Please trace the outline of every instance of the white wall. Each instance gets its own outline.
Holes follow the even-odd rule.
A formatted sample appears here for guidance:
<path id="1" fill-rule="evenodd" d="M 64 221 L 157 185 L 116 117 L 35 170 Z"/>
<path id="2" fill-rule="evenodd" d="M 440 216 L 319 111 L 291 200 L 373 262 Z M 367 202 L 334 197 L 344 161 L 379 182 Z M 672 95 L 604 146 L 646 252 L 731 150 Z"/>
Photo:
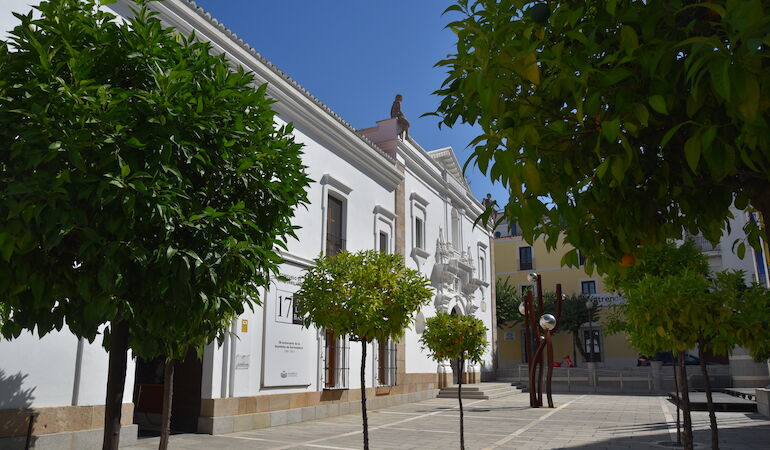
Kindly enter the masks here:
<path id="1" fill-rule="evenodd" d="M 105 404 L 108 354 L 100 346 L 100 335 L 92 345 L 86 342 L 83 347 L 80 384 L 74 386 L 78 340 L 71 332 L 65 330 L 50 333 L 41 338 L 30 332 L 23 332 L 16 340 L 0 340 L 0 409 L 10 409 L 32 407 L 66 406 L 73 404 L 73 391 L 77 389 L 77 405 L 92 405 Z M 131 402 L 134 376 L 134 362 L 129 356 L 123 402 Z"/>

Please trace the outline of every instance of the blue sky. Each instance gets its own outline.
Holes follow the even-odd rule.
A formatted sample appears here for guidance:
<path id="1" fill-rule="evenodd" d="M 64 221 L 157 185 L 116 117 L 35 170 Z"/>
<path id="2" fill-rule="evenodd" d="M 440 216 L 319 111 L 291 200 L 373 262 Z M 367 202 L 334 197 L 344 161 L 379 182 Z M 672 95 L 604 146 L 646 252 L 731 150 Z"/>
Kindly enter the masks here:
<path id="1" fill-rule="evenodd" d="M 419 118 L 421 114 L 435 110 L 440 98 L 430 94 L 441 86 L 445 73 L 432 65 L 453 51 L 454 33 L 443 28 L 449 19 L 440 15 L 452 2 L 445 0 L 286 0 L 279 2 L 267 2 L 251 0 L 197 0 L 200 5 L 356 128 L 370 127 L 378 120 L 388 118 L 391 104 L 396 93 L 404 94 L 402 109 L 411 123 L 410 135 L 428 150 L 448 146 L 453 146 L 462 165 L 471 151 L 465 147 L 480 131 L 465 125 L 438 130 L 436 117 Z M 498 202 L 504 204 L 505 192 L 499 185 L 492 187 L 490 180 L 470 166 L 466 173 L 474 193 L 479 199 L 491 191 Z"/>

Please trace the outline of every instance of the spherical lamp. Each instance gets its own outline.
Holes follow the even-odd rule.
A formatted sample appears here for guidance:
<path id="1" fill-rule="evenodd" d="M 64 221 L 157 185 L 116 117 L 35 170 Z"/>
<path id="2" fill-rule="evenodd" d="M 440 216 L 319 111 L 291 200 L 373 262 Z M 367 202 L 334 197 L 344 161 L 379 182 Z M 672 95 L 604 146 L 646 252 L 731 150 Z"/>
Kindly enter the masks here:
<path id="1" fill-rule="evenodd" d="M 540 319 L 539 324 L 542 329 L 547 330 L 553 330 L 556 326 L 556 320 L 554 316 L 550 314 L 544 314 Z"/>

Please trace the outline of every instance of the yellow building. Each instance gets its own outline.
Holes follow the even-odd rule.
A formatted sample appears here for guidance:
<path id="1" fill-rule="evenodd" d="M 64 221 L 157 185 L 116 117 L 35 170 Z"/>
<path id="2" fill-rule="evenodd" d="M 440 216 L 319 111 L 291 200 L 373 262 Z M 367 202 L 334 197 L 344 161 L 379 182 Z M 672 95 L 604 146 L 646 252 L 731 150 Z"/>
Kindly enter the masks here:
<path id="1" fill-rule="evenodd" d="M 560 245 L 555 250 L 547 251 L 544 239 L 538 239 L 532 246 L 524 240 L 515 224 L 511 227 L 503 223 L 495 230 L 494 249 L 494 256 L 497 280 L 506 280 L 522 294 L 534 286 L 528 279 L 528 274 L 534 272 L 541 275 L 543 292 L 554 292 L 557 284 L 561 284 L 564 296 L 583 293 L 591 296 L 594 303 L 603 307 L 599 312 L 599 322 L 584 323 L 579 333 L 580 345 L 584 346 L 586 353 L 590 353 L 592 340 L 594 355 L 593 360 L 597 361 L 599 367 L 628 367 L 636 365 L 638 353 L 629 346 L 622 335 L 605 336 L 601 326 L 602 318 L 608 314 L 607 305 L 618 301 L 617 297 L 606 292 L 602 278 L 596 274 L 589 275 L 582 266 L 578 268 L 561 265 L 562 257 L 574 247 L 567 245 Z M 517 370 L 517 366 L 524 363 L 523 352 L 522 326 L 517 325 L 499 330 L 498 347 L 499 373 L 503 376 Z M 566 362 L 564 357 L 568 355 L 580 367 L 586 363 L 579 350 L 573 348 L 573 338 L 571 333 L 563 332 L 554 336 L 554 357 L 556 362 Z M 589 337 L 593 334 L 594 340 Z"/>

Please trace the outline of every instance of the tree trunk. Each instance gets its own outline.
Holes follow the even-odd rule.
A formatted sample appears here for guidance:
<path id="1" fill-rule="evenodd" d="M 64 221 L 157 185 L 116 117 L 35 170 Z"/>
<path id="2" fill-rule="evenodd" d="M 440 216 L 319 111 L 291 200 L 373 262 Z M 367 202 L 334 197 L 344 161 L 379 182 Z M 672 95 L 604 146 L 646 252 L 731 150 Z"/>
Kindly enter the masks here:
<path id="1" fill-rule="evenodd" d="M 707 403 L 709 414 L 711 433 L 711 442 L 712 450 L 719 450 L 718 437 L 718 428 L 712 396 L 712 391 L 708 374 L 706 363 L 704 359 L 704 348 L 703 344 L 699 342 L 700 367 L 704 378 L 704 384 L 706 393 Z"/>
<path id="2" fill-rule="evenodd" d="M 462 401 L 462 384 L 464 373 L 464 358 L 459 359 L 458 398 L 460 414 L 460 450 L 465 450 L 464 443 L 464 417 Z"/>
<path id="3" fill-rule="evenodd" d="M 690 411 L 688 385 L 685 360 L 684 351 L 679 351 L 679 361 L 681 388 L 681 398 L 679 403 L 682 403 L 684 420 L 683 439 L 682 443 L 685 450 L 693 450 L 693 440 L 692 425 Z"/>
<path id="4" fill-rule="evenodd" d="M 173 359 L 166 362 L 164 370 L 164 394 L 161 425 L 161 433 L 159 445 L 159 450 L 167 450 L 169 441 L 171 421 L 171 415 L 173 395 L 173 389 L 174 371 L 176 360 Z"/>
<path id="5" fill-rule="evenodd" d="M 367 351 L 367 339 L 362 339 L 362 355 L 360 375 L 361 391 L 362 414 L 363 430 L 363 450 L 369 450 L 368 421 L 367 414 L 366 397 L 365 374 L 365 367 Z"/>
<path id="6" fill-rule="evenodd" d="M 127 365 L 127 357 L 129 333 L 128 323 L 121 319 L 111 323 L 108 374 L 105 407 L 103 450 L 118 450 L 119 444 L 121 421 L 122 403 Z"/>
<path id="7" fill-rule="evenodd" d="M 677 405 L 676 409 L 677 415 L 676 421 L 677 429 L 677 444 L 681 446 L 681 424 L 680 415 L 679 400 L 681 397 L 681 390 L 680 385 L 677 374 L 678 368 L 678 360 L 675 356 L 673 359 L 674 364 L 672 366 L 674 377 L 676 395 L 677 401 Z M 674 354 L 672 351 L 672 355 Z"/>

